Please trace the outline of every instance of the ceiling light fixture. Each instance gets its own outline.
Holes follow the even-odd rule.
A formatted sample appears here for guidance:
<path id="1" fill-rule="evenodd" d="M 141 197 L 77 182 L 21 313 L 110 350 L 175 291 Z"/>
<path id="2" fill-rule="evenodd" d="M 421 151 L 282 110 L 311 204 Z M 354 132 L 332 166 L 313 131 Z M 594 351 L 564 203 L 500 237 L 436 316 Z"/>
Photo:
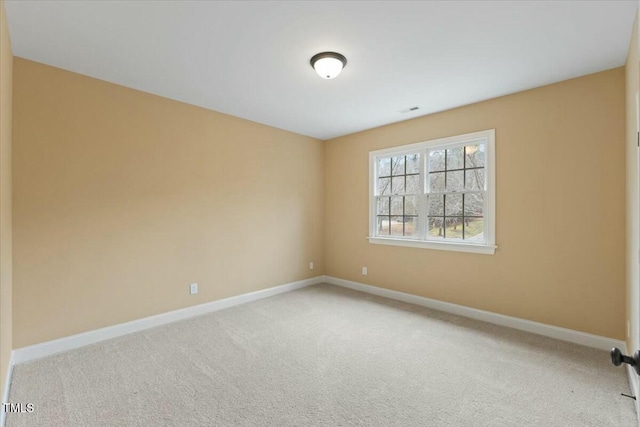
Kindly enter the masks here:
<path id="1" fill-rule="evenodd" d="M 341 54 L 334 52 L 324 52 L 314 55 L 309 62 L 319 76 L 325 79 L 331 79 L 338 76 L 347 63 L 346 57 Z"/>

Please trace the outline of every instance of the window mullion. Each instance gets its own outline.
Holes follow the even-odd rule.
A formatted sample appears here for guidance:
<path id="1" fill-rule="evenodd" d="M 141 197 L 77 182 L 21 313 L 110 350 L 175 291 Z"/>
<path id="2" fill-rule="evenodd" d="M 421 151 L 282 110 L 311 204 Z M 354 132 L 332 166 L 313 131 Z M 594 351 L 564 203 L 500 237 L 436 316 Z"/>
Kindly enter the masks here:
<path id="1" fill-rule="evenodd" d="M 421 202 L 419 214 L 420 214 L 420 236 L 421 240 L 426 240 L 428 232 L 428 223 L 429 201 L 429 163 L 428 158 L 430 150 L 426 149 L 421 152 L 421 158 L 420 173 L 424 175 L 421 176 Z"/>
<path id="2" fill-rule="evenodd" d="M 392 197 L 390 196 L 388 196 L 388 204 L 389 208 L 388 221 L 388 234 L 391 235 L 391 209 Z"/>

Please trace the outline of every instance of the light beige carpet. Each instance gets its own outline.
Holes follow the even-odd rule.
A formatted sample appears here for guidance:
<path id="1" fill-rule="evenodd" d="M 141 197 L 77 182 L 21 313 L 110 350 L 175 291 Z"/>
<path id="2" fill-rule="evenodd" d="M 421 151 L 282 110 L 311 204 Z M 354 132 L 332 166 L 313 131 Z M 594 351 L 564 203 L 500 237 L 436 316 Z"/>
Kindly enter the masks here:
<path id="1" fill-rule="evenodd" d="M 611 366 L 608 353 L 327 285 L 318 285 L 196 318 L 141 332 L 15 367 L 9 401 L 35 404 L 33 414 L 7 414 L 8 427 L 36 426 L 302 426 L 635 426 L 634 401 L 619 394 L 630 393 L 624 369 Z"/>

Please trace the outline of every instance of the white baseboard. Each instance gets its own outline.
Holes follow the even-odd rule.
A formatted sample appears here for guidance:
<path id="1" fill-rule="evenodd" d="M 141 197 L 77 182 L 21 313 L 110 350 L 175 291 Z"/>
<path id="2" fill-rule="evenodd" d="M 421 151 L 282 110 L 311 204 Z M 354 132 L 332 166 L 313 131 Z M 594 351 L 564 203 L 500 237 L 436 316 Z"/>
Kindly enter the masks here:
<path id="1" fill-rule="evenodd" d="M 636 397 L 635 401 L 635 405 L 636 413 L 638 421 L 638 427 L 640 427 L 640 397 L 639 393 L 640 387 L 639 377 L 634 368 L 627 364 L 625 364 L 629 382 L 631 394 Z M 630 354 L 627 347 L 625 342 L 621 348 L 624 354 Z"/>
<path id="2" fill-rule="evenodd" d="M 329 276 L 324 276 L 324 281 L 327 283 L 367 293 L 413 304 L 478 320 L 557 339 L 585 346 L 609 351 L 614 347 L 624 348 L 625 342 L 621 340 L 600 336 L 578 331 L 504 315 L 446 302 L 396 291 Z"/>
<path id="3" fill-rule="evenodd" d="M 635 402 L 635 406 L 636 412 L 638 419 L 638 427 L 640 427 L 640 396 L 638 392 L 639 388 L 638 374 L 635 372 L 634 368 L 627 364 L 625 364 L 631 391 L 631 394 L 636 397 Z M 625 350 L 625 354 L 629 354 L 626 352 Z"/>
<path id="4" fill-rule="evenodd" d="M 190 318 L 283 293 L 317 284 L 323 282 L 323 276 L 318 276 L 313 278 L 307 279 L 211 302 L 135 320 L 54 340 L 16 349 L 13 352 L 15 364 L 21 363 L 45 357 L 84 346 L 162 325 Z"/>
<path id="5" fill-rule="evenodd" d="M 2 395 L 2 403 L 9 402 L 9 393 L 12 376 L 14 364 L 14 352 L 12 352 L 10 358 L 9 362 L 3 390 Z M 6 413 L 4 410 L 4 407 L 0 407 L 0 427 L 5 427 Z"/>

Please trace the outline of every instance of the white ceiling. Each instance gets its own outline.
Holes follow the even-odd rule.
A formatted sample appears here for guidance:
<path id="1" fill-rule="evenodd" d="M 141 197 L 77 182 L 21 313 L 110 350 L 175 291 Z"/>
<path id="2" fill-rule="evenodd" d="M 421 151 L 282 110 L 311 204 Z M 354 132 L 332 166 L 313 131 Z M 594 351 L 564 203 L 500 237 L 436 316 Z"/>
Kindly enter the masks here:
<path id="1" fill-rule="evenodd" d="M 277 1 L 42 1 L 6 0 L 6 7 L 14 55 L 104 80 L 321 139 L 327 139 L 623 65 L 624 64 L 638 1 L 467 1 L 463 2 Z M 308 64 L 312 55 L 325 50 L 338 51 L 347 57 L 348 65 L 338 79 L 321 80 Z M 409 113 L 399 112 L 417 104 L 421 110 Z"/>

